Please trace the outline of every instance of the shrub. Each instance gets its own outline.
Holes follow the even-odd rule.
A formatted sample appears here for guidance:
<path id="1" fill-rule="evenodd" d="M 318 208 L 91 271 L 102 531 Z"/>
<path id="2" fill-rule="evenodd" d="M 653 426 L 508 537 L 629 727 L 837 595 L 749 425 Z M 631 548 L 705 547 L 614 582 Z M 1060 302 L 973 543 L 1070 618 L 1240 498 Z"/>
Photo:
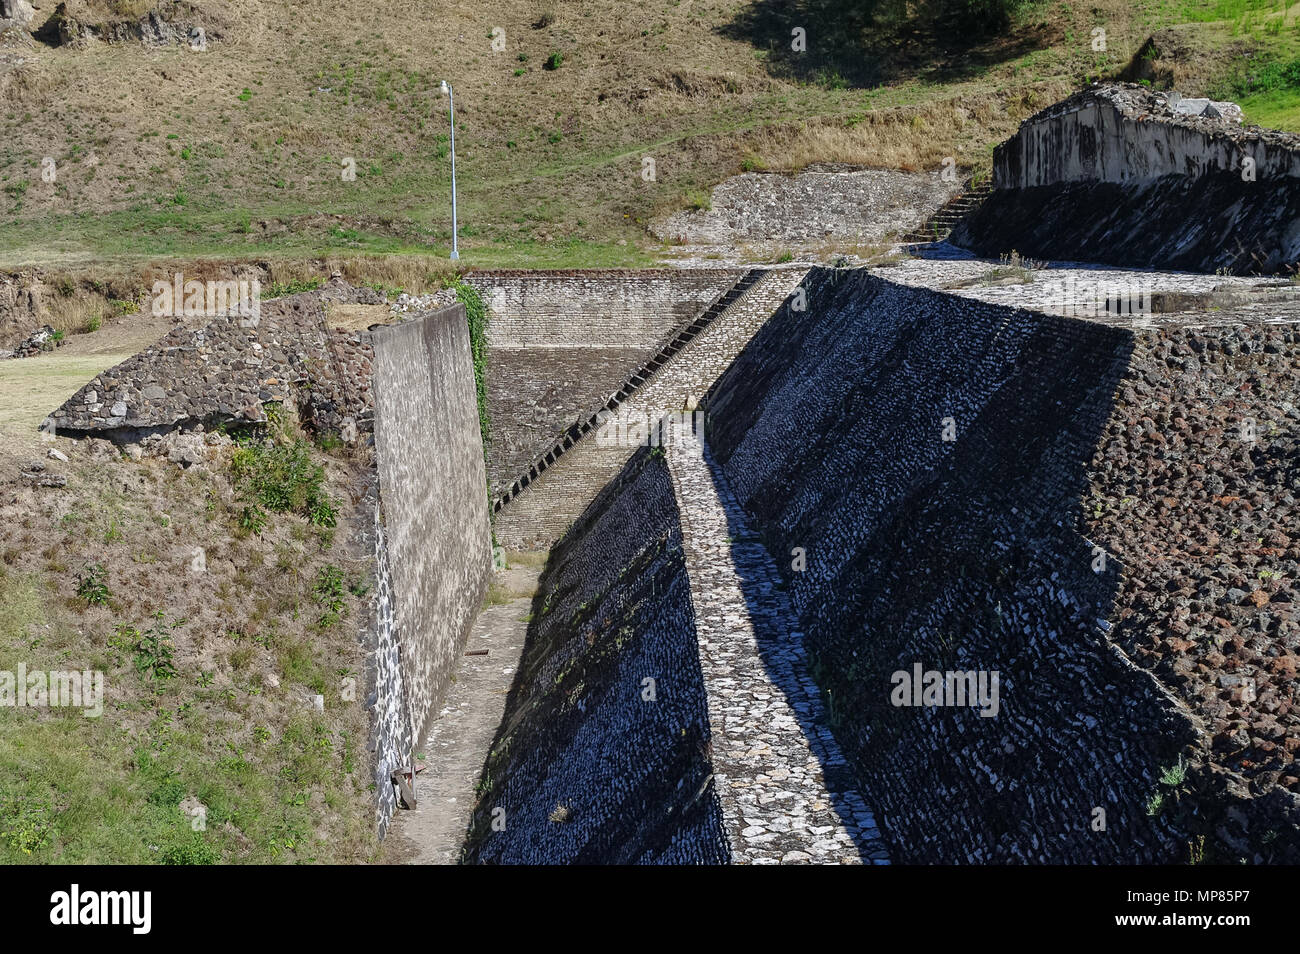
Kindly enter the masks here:
<path id="1" fill-rule="evenodd" d="M 107 605 L 111 596 L 107 583 L 107 572 L 103 564 L 87 564 L 78 579 L 76 594 L 86 602 L 88 606 Z"/>
<path id="2" fill-rule="evenodd" d="M 167 624 L 163 611 L 154 613 L 154 623 L 144 632 L 127 624 L 118 624 L 113 642 L 117 648 L 126 649 L 133 653 L 133 661 L 137 672 L 153 680 L 165 681 L 178 675 L 173 661 L 174 651 L 172 632 L 186 621 L 181 618 Z"/>
<path id="3" fill-rule="evenodd" d="M 161 852 L 160 863 L 167 865 L 214 865 L 220 861 L 220 853 L 205 840 L 201 834 L 196 833 L 189 837 L 166 846 Z"/>
<path id="4" fill-rule="evenodd" d="M 487 340 L 488 315 L 486 307 L 479 293 L 473 286 L 458 282 L 455 286 L 457 298 L 465 308 L 469 327 L 479 415 L 481 436 L 485 455 L 489 444 L 491 429 L 487 398 L 486 369 L 488 351 Z"/>
<path id="5" fill-rule="evenodd" d="M 548 57 L 544 64 L 544 70 L 553 71 L 559 69 L 563 63 L 563 54 L 558 51 L 552 51 Z"/>
<path id="6" fill-rule="evenodd" d="M 323 489 L 325 470 L 312 460 L 310 444 L 299 437 L 288 445 L 252 444 L 238 448 L 232 456 L 231 469 L 236 485 L 249 501 L 240 516 L 241 528 L 259 535 L 267 523 L 264 511 L 298 514 L 317 526 L 334 527 L 337 521 L 337 506 Z"/>

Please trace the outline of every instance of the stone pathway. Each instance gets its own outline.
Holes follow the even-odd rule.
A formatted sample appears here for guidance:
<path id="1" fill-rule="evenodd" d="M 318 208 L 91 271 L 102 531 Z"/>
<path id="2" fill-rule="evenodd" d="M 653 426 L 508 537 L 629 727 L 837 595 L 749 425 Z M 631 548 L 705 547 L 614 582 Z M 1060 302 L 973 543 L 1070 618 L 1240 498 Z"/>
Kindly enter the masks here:
<path id="1" fill-rule="evenodd" d="M 802 636 L 770 555 L 745 524 L 743 513 L 726 488 L 700 440 L 688 430 L 673 429 L 667 452 L 678 504 L 712 732 L 712 761 L 734 863 L 888 863 L 887 851 L 867 804 L 855 789 L 855 779 L 831 733 L 817 686 L 808 672 Z"/>
<path id="2" fill-rule="evenodd" d="M 418 807 L 395 812 L 381 857 L 384 862 L 399 864 L 458 864 L 476 798 L 474 789 L 505 713 L 506 701 L 526 639 L 532 596 L 520 596 L 505 603 L 485 607 L 477 617 L 465 648 L 465 653 L 488 651 L 487 655 L 463 655 L 439 713 L 418 751 L 427 765 L 417 776 L 415 791 Z M 512 567 L 492 578 L 516 593 L 534 589 L 541 567 Z"/>

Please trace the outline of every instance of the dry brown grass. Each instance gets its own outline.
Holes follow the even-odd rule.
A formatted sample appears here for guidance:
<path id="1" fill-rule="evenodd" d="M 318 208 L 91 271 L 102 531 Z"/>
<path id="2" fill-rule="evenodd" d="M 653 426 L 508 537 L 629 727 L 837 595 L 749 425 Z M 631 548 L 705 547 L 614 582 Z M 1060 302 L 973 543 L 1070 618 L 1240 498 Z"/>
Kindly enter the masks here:
<path id="1" fill-rule="evenodd" d="M 959 168 L 967 171 L 988 167 L 991 158 L 985 146 L 991 135 L 1010 135 L 1020 121 L 1064 93 L 1064 86 L 1047 84 L 1005 92 L 988 92 L 872 111 L 849 120 L 825 119 L 766 128 L 746 137 L 743 148 L 769 170 L 795 172 L 815 163 L 840 163 L 857 166 L 917 171 L 941 168 L 946 157 L 953 157 Z"/>
<path id="2" fill-rule="evenodd" d="M 1003 101 L 1007 89 L 1065 90 L 1099 65 L 1081 38 L 1096 18 L 1111 26 L 1116 48 L 1136 50 L 1150 30 L 1122 0 L 1096 0 L 1086 11 L 1043 7 L 1053 29 L 995 40 L 974 65 L 952 60 L 943 50 L 909 50 L 909 66 L 885 93 L 796 82 L 772 75 L 753 44 L 725 33 L 748 0 L 719 0 L 711 5 L 632 5 L 616 0 L 557 5 L 553 21 L 537 29 L 538 8 L 531 0 L 455 0 L 438 6 L 435 17 L 406 2 L 373 3 L 359 20 L 328 0 L 299 0 L 291 6 L 240 0 L 217 8 L 230 27 L 209 54 L 96 43 L 80 50 L 34 48 L 21 72 L 9 75 L 11 109 L 0 116 L 0 184 L 27 184 L 21 203 L 0 194 L 0 260 L 16 264 L 84 258 L 177 256 L 190 240 L 224 258 L 319 258 L 339 226 L 383 239 L 363 246 L 381 252 L 447 244 L 450 218 L 445 105 L 437 84 L 443 75 L 456 81 L 463 255 L 518 253 L 517 262 L 536 262 L 535 249 L 572 239 L 647 248 L 646 223 L 658 212 L 737 171 L 747 149 L 775 170 L 828 161 L 897 168 L 929 168 L 945 154 L 974 169 L 1015 122 Z M 388 265 L 374 280 L 410 288 L 427 279 L 419 267 Z M 39 181 L 39 161 L 48 154 L 61 162 L 58 186 Z M 340 181 L 337 159 L 351 155 L 366 174 L 350 184 Z M 70 229 L 45 230 L 53 215 L 88 213 Z M 659 179 L 648 185 L 639 177 L 645 155 L 658 161 Z M 495 25 L 506 30 L 506 51 L 493 53 L 488 34 Z M 541 69 L 551 50 L 565 55 L 559 70 Z"/>

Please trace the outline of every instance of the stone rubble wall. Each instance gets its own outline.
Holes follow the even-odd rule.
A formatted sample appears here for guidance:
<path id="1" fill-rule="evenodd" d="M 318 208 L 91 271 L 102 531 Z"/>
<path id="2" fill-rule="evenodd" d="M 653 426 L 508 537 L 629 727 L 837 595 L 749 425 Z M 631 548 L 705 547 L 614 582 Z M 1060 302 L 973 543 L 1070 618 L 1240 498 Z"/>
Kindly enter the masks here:
<path id="1" fill-rule="evenodd" d="M 380 729 L 392 739 L 423 739 L 439 704 L 485 594 L 492 560 L 485 473 L 468 328 L 463 306 L 458 304 L 400 324 L 373 328 L 369 334 L 374 348 L 375 445 L 396 638 L 384 644 L 398 646 L 398 665 L 379 688 L 380 696 L 404 701 L 400 722 Z M 395 705 L 381 710 L 388 720 L 397 719 Z M 409 761 L 410 748 L 401 754 Z"/>
<path id="2" fill-rule="evenodd" d="M 744 269 L 660 269 L 610 270 L 528 271 L 488 271 L 467 273 L 465 281 L 479 290 L 489 311 L 488 343 L 491 349 L 534 349 L 635 348 L 648 352 L 662 345 L 671 331 L 693 318 L 743 276 Z"/>
<path id="3" fill-rule="evenodd" d="M 946 182 L 938 172 L 911 173 L 884 169 L 837 171 L 810 169 L 795 175 L 771 173 L 745 173 L 726 179 L 712 189 L 709 209 L 680 210 L 652 223 L 650 228 L 660 239 L 674 243 L 732 248 L 748 242 L 802 245 L 823 242 L 878 242 L 890 235 L 915 229 L 959 190 L 956 182 Z"/>
<path id="4" fill-rule="evenodd" d="M 1163 96 L 1127 84 L 1089 88 L 1025 121 L 1015 136 L 995 149 L 993 194 L 952 232 L 951 243 L 993 258 L 1013 251 L 1038 259 L 1092 261 L 1131 267 L 1175 268 L 1193 271 L 1278 272 L 1300 259 L 1300 136 L 1177 113 Z M 1254 162 L 1253 179 L 1243 180 L 1243 159 Z"/>
<path id="5" fill-rule="evenodd" d="M 398 629 L 396 625 L 392 570 L 379 502 L 377 473 L 363 505 L 373 509 L 373 522 L 368 541 L 374 558 L 375 584 L 368 617 L 361 626 L 362 641 L 366 652 L 366 707 L 369 714 L 368 750 L 375 789 L 376 829 L 380 838 L 384 837 L 397 806 L 397 790 L 391 781 L 393 771 L 407 767 L 413 747 L 410 720 L 404 692 Z"/>
<path id="6" fill-rule="evenodd" d="M 553 551 L 540 583 L 525 649 L 500 730 L 485 768 L 465 856 L 479 863 L 575 864 L 588 863 L 721 864 L 730 857 L 709 761 L 710 731 L 678 514 L 666 466 L 643 449 L 612 480 Z M 646 698 L 646 679 L 654 679 L 654 700 Z M 505 826 L 493 829 L 494 816 Z"/>
<path id="7" fill-rule="evenodd" d="M 834 705 L 836 735 L 869 797 L 893 859 L 904 863 L 1179 861 L 1183 831 L 1145 810 L 1161 773 L 1196 736 L 1193 720 L 1149 674 L 1137 668 L 1106 638 L 1121 568 L 1117 558 L 1095 571 L 1093 544 L 1073 529 L 1087 464 L 1105 425 L 1132 346 L 1131 334 L 1101 325 L 1040 315 L 888 283 L 865 274 L 818 270 L 809 277 L 810 307 L 802 316 L 784 310 L 761 331 L 708 397 L 710 443 L 738 501 L 776 560 L 805 634 L 812 670 Z M 971 706 L 895 707 L 893 674 L 920 664 L 926 670 L 999 672 L 999 713 L 987 718 Z M 943 441 L 944 418 L 954 419 L 956 441 Z M 1106 832 L 1093 831 L 1097 807 L 1105 810 Z M 794 568 L 801 547 L 807 568 Z"/>
<path id="8" fill-rule="evenodd" d="M 774 269 L 740 297 L 623 405 L 628 414 L 653 414 L 657 417 L 684 409 L 691 399 L 699 400 L 771 316 L 791 295 L 808 269 Z M 600 490 L 623 468 L 636 447 L 598 447 L 594 433 L 566 453 L 496 515 L 495 532 L 499 543 L 511 549 L 543 549 L 559 539 Z"/>
<path id="9" fill-rule="evenodd" d="M 489 311 L 488 404 L 494 428 L 489 451 L 489 474 L 494 496 L 502 492 L 575 421 L 589 417 L 683 324 L 693 319 L 745 274 L 743 269 L 694 269 L 510 271 L 470 272 L 464 280 L 478 289 Z"/>
<path id="10" fill-rule="evenodd" d="M 1254 319 L 1236 326 L 1205 327 L 1200 321 L 1139 333 L 1103 443 L 1088 467 L 1092 477 L 1079 519 L 1081 530 L 1126 564 L 1110 638 L 1140 665 L 1166 684 L 1202 720 L 1200 766 L 1191 779 L 1201 798 L 1201 825 L 1221 847 L 1218 862 L 1300 862 L 1300 702 L 1296 674 L 1300 664 L 1300 407 L 1300 320 Z"/>
<path id="11" fill-rule="evenodd" d="M 45 302 L 44 286 L 36 275 L 20 273 L 0 275 L 0 350 L 14 350 L 49 318 Z"/>
<path id="12" fill-rule="evenodd" d="M 46 422 L 59 431 L 125 440 L 159 430 L 225 423 L 258 423 L 266 421 L 264 403 L 294 400 L 303 423 L 321 433 L 333 432 L 353 441 L 371 426 L 374 403 L 370 388 L 373 352 L 364 332 L 329 328 L 325 313 L 326 302 L 382 303 L 379 293 L 338 283 L 321 290 L 260 303 L 260 317 L 229 315 L 178 326 L 149 348 L 94 378 L 54 412 Z"/>

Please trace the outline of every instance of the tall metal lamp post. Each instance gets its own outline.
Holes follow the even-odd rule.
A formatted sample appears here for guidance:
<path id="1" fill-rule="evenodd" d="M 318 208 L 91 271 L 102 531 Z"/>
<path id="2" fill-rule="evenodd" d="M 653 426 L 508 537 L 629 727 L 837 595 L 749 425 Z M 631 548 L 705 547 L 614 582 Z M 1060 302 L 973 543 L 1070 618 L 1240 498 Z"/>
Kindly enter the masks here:
<path id="1" fill-rule="evenodd" d="M 450 142 L 451 158 L 452 186 L 453 238 L 453 245 L 450 257 L 451 260 L 458 260 L 458 237 L 455 164 L 455 130 L 454 107 L 454 94 L 453 89 L 444 79 L 441 83 L 441 92 L 449 97 L 451 134 Z"/>

